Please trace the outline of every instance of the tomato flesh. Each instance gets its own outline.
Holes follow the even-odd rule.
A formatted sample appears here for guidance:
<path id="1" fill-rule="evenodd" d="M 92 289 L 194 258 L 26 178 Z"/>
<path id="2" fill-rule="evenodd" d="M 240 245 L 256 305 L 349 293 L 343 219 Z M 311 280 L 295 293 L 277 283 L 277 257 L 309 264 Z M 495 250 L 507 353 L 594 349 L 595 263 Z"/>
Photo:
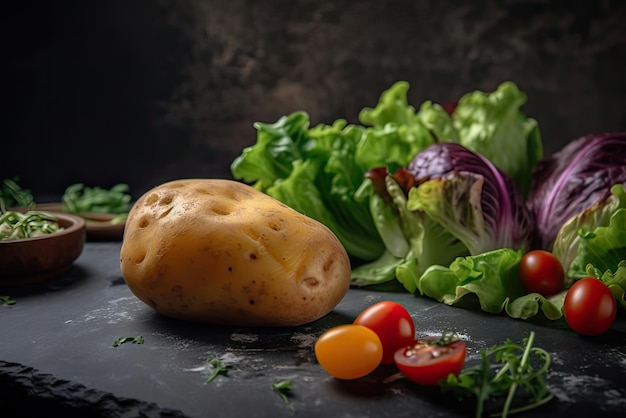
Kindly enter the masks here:
<path id="1" fill-rule="evenodd" d="M 417 383 L 430 386 L 437 385 L 439 381 L 446 379 L 449 374 L 459 375 L 465 363 L 466 353 L 466 345 L 463 341 L 457 340 L 444 345 L 433 345 L 429 344 L 429 340 L 416 340 L 414 344 L 397 350 L 394 355 L 395 362 L 399 370 L 410 380 Z"/>
<path id="2" fill-rule="evenodd" d="M 383 348 L 383 353 L 382 364 L 393 364 L 395 351 L 400 348 L 410 345 L 415 340 L 415 329 L 413 321 L 409 313 L 401 304 L 391 301 L 383 301 L 374 304 L 367 308 L 355 319 L 354 324 L 359 324 L 367 327 L 373 330 L 380 338 Z"/>
<path id="3" fill-rule="evenodd" d="M 528 293 L 538 293 L 542 295 L 547 296 L 557 293 L 563 288 L 565 277 L 565 273 L 562 264 L 558 258 L 550 252 L 543 250 L 532 250 L 523 255 L 519 263 L 518 272 L 521 284 Z"/>
<path id="4" fill-rule="evenodd" d="M 617 305 L 615 297 L 608 287 L 601 280 L 591 277 L 580 279 L 573 284 L 568 291 L 564 300 L 563 313 L 566 320 L 571 329 L 582 335 L 589 336 L 595 336 L 605 333 L 614 323 L 617 312 Z"/>
<path id="5" fill-rule="evenodd" d="M 317 361 L 327 373 L 339 379 L 350 380 L 365 376 L 373 371 L 379 366 L 382 359 L 383 348 L 379 337 L 374 331 L 362 325 L 354 324 L 345 324 L 328 329 L 317 339 L 314 349 Z"/>

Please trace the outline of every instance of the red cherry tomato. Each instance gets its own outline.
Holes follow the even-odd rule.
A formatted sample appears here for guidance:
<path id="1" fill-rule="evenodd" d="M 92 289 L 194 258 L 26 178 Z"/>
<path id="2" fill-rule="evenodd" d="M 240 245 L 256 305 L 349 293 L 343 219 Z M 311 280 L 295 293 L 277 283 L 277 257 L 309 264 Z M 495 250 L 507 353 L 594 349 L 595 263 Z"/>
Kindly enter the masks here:
<path id="1" fill-rule="evenodd" d="M 447 378 L 449 374 L 453 374 L 458 375 L 464 366 L 466 354 L 466 344 L 462 341 L 458 340 L 442 345 L 433 344 L 433 341 L 438 339 L 424 339 L 415 341 L 413 345 L 402 348 L 396 351 L 394 357 L 395 362 L 399 370 L 410 380 L 423 385 L 437 385 L 439 381 Z"/>
<path id="2" fill-rule="evenodd" d="M 560 291 L 563 287 L 565 276 L 564 269 L 559 259 L 550 252 L 542 250 L 532 250 L 523 255 L 520 261 L 518 269 L 520 281 L 525 290 L 529 293 L 538 293 L 547 296 L 554 294 Z"/>
<path id="3" fill-rule="evenodd" d="M 415 330 L 413 321 L 409 313 L 401 304 L 391 301 L 381 301 L 367 308 L 355 319 L 354 324 L 359 324 L 371 329 L 378 335 L 381 340 L 383 348 L 383 353 L 382 364 L 393 364 L 395 351 L 400 348 L 412 344 L 415 338 Z"/>
<path id="4" fill-rule="evenodd" d="M 617 304 L 614 296 L 608 287 L 600 280 L 596 278 L 590 277 L 578 280 L 569 289 L 565 297 L 563 311 L 566 321 L 573 330 L 582 335 L 589 336 L 594 336 L 599 335 L 607 331 L 612 325 L 615 319 L 617 311 Z"/>
<path id="5" fill-rule="evenodd" d="M 326 331 L 320 336 L 316 342 L 314 349 L 318 362 L 327 373 L 339 379 L 350 380 L 365 376 L 375 370 L 380 364 L 382 357 L 383 349 L 380 339 L 375 332 L 365 326 L 352 324 L 346 324 L 337 326 Z"/>

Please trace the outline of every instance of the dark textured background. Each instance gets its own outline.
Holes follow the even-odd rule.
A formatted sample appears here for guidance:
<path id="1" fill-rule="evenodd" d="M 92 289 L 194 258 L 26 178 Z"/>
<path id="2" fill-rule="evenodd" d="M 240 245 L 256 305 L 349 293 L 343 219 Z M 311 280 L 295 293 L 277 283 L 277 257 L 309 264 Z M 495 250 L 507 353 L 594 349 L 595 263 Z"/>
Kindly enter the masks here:
<path id="1" fill-rule="evenodd" d="M 256 141 L 255 121 L 271 122 L 295 110 L 307 110 L 313 124 L 329 123 L 340 117 L 354 123 L 361 108 L 375 105 L 381 92 L 397 80 L 410 81 L 409 101 L 417 107 L 425 100 L 448 101 L 474 89 L 492 91 L 502 81 L 513 80 L 529 98 L 522 111 L 539 121 L 546 153 L 553 152 L 572 139 L 592 132 L 626 130 L 626 2 L 618 0 L 592 1 L 577 0 L 439 1 L 342 1 L 288 0 L 170 1 L 163 0 L 97 1 L 14 2 L 2 12 L 3 58 L 0 178 L 19 175 L 23 186 L 31 189 L 37 197 L 61 194 L 67 185 L 77 182 L 106 187 L 119 182 L 128 182 L 135 197 L 165 180 L 186 177 L 230 177 L 229 164 L 243 149 Z"/>

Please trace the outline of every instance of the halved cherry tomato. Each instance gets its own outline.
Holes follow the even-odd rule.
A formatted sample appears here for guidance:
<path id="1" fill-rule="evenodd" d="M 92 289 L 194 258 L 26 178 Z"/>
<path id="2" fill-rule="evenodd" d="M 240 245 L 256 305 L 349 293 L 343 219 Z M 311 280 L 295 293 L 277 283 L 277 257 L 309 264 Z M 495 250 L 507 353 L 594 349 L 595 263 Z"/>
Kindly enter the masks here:
<path id="1" fill-rule="evenodd" d="M 459 375 L 465 363 L 466 353 L 466 344 L 460 340 L 455 340 L 446 343 L 444 338 L 431 338 L 416 340 L 414 344 L 400 349 L 395 352 L 394 359 L 399 370 L 410 380 L 420 384 L 433 386 L 438 384 L 438 382 L 447 378 L 449 374 Z"/>
<path id="2" fill-rule="evenodd" d="M 532 293 L 538 293 L 542 295 L 547 296 L 554 294 L 561 290 L 563 287 L 565 276 L 564 269 L 561 262 L 556 256 L 549 252 L 544 250 L 533 250 L 524 254 L 520 261 L 518 269 L 519 277 L 522 285 L 527 292 Z"/>
<path id="3" fill-rule="evenodd" d="M 339 379 L 350 380 L 365 376 L 375 370 L 380 364 L 383 353 L 383 348 L 379 337 L 374 331 L 362 325 L 352 324 L 345 324 L 331 328 L 323 333 L 316 342 L 314 349 L 318 362 L 327 373 Z"/>
<path id="4" fill-rule="evenodd" d="M 394 354 L 397 349 L 410 345 L 415 340 L 415 329 L 413 321 L 409 313 L 401 304 L 391 301 L 383 301 L 374 304 L 367 308 L 355 319 L 354 324 L 362 325 L 371 329 L 378 335 L 381 340 L 383 348 L 383 353 L 382 364 L 393 364 L 394 360 Z"/>
<path id="5" fill-rule="evenodd" d="M 589 336 L 594 336 L 602 334 L 610 328 L 614 322 L 617 311 L 617 305 L 615 297 L 608 287 L 601 280 L 591 277 L 580 279 L 573 284 L 567 292 L 564 301 L 563 312 L 567 323 L 573 330 L 582 335 Z"/>

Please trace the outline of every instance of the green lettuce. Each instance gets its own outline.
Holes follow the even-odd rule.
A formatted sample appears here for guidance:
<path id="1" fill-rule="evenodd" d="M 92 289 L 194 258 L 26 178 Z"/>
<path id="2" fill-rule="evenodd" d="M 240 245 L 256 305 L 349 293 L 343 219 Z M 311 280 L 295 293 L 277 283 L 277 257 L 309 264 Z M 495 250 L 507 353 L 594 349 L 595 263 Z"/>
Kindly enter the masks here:
<path id="1" fill-rule="evenodd" d="M 555 316 L 552 301 L 537 296 L 520 294 L 512 279 L 521 249 L 493 249 L 493 240 L 481 228 L 482 219 L 469 219 L 464 216 L 481 216 L 478 212 L 445 212 L 448 203 L 440 201 L 425 201 L 414 192 L 412 197 L 402 190 L 402 186 L 386 178 L 382 186 L 387 196 L 382 196 L 368 176 L 371 171 L 382 168 L 392 173 L 408 165 L 419 152 L 437 143 L 450 142 L 459 144 L 490 159 L 492 164 L 506 174 L 520 191 L 526 192 L 532 177 L 532 168 L 542 156 L 541 139 L 536 121 L 523 115 L 520 110 L 527 97 L 511 82 L 502 83 L 494 93 L 472 92 L 462 96 L 452 114 L 433 101 L 424 101 L 417 109 L 407 102 L 408 83 L 400 80 L 382 93 L 376 106 L 363 108 L 358 116 L 360 124 L 348 124 L 344 119 L 311 127 L 308 113 L 300 111 L 282 117 L 274 123 L 254 123 L 258 139 L 230 164 L 233 176 L 329 227 L 342 243 L 351 257 L 364 261 L 353 269 L 353 285 L 390 289 L 397 284 L 410 293 L 421 293 L 453 304 L 467 293 L 475 294 L 488 311 L 506 311 L 510 316 L 527 317 L 541 310 Z M 457 185 L 453 182 L 448 184 L 452 189 L 439 189 L 438 199 L 452 199 L 473 183 Z M 471 222 L 471 227 L 460 232 L 453 227 L 456 222 Z M 498 246 L 505 247 L 507 241 L 497 240 Z M 433 191 L 426 186 L 419 193 Z M 487 261 L 497 263 L 490 267 L 486 265 Z"/>
<path id="2" fill-rule="evenodd" d="M 302 213 L 326 225 L 339 239 L 350 255 L 365 260 L 377 258 L 384 252 L 384 245 L 376 230 L 367 201 L 355 199 L 355 192 L 363 181 L 365 169 L 358 164 L 354 157 L 357 145 L 361 139 L 365 128 L 348 124 L 343 120 L 337 120 L 331 125 L 319 125 L 309 129 L 309 116 L 303 112 L 296 112 L 281 118 L 274 124 L 256 123 L 257 141 L 255 145 L 244 149 L 242 154 L 233 161 L 231 168 L 234 178 L 242 180 Z"/>
<path id="3" fill-rule="evenodd" d="M 416 153 L 435 142 L 435 137 L 416 112 L 414 107 L 408 104 L 407 93 L 410 86 L 407 82 L 401 81 L 394 84 L 387 90 L 382 93 L 375 108 L 364 107 L 359 114 L 359 120 L 366 128 L 355 151 L 354 157 L 358 164 L 366 170 L 377 167 L 397 167 L 405 166 Z"/>
<path id="4" fill-rule="evenodd" d="M 537 121 L 524 115 L 520 110 L 527 98 L 525 94 L 521 92 L 515 84 L 509 81 L 499 85 L 495 91 L 489 93 L 478 91 L 468 93 L 461 98 L 452 116 L 453 122 L 458 131 L 459 143 L 489 159 L 494 165 L 508 174 L 513 180 L 522 195 L 527 196 L 531 185 L 533 168 L 543 156 L 543 149 L 541 136 Z"/>
<path id="5" fill-rule="evenodd" d="M 591 264 L 587 264 L 587 275 L 591 277 L 596 277 L 603 281 L 609 288 L 615 297 L 619 307 L 626 309 L 626 260 L 622 260 L 617 266 L 616 270 L 612 271 L 609 269 L 603 271 L 595 267 Z"/>
<path id="6" fill-rule="evenodd" d="M 448 266 L 435 265 L 428 268 L 418 279 L 417 288 L 421 294 L 450 305 L 459 304 L 466 295 L 471 294 L 477 298 L 482 310 L 495 314 L 503 312 L 513 318 L 526 319 L 533 317 L 541 312 L 547 318 L 552 320 L 562 318 L 563 305 L 567 289 L 548 297 L 535 293 L 526 294 L 520 285 L 517 267 L 524 252 L 505 248 L 488 252 L 473 256 L 458 257 Z M 613 293 L 620 307 L 626 308 L 626 185 L 616 185 L 611 188 L 612 196 L 606 203 L 572 219 L 562 228 L 556 241 L 555 250 L 562 250 L 568 253 L 567 257 L 572 259 L 567 275 L 574 280 L 586 277 L 596 277 L 603 281 Z"/>
<path id="7" fill-rule="evenodd" d="M 617 184 L 611 187 L 611 195 L 603 204 L 599 204 L 577 216 L 572 218 L 560 229 L 555 242 L 554 252 L 567 267 L 567 275 L 571 282 L 586 277 L 596 277 L 602 280 L 611 290 L 620 306 L 626 308 L 625 294 L 626 290 L 626 185 Z"/>
<path id="8" fill-rule="evenodd" d="M 435 299 L 449 305 L 459 304 L 471 294 L 477 299 L 483 311 L 494 314 L 499 314 L 503 312 L 514 318 L 527 319 L 536 315 L 540 310 L 550 319 L 557 319 L 561 317 L 564 292 L 547 298 L 537 293 L 526 294 L 521 286 L 517 272 L 517 268 L 524 251 L 505 248 L 479 254 L 474 256 L 458 257 L 448 266 L 434 265 L 430 267 L 422 274 L 418 280 L 417 288 L 421 294 Z"/>
<path id="9" fill-rule="evenodd" d="M 408 84 L 400 81 L 383 93 L 375 108 L 364 108 L 359 115 L 362 125 L 347 124 L 346 120 L 338 119 L 330 125 L 321 124 L 311 127 L 308 113 L 300 111 L 284 116 L 273 124 L 255 123 L 257 142 L 243 151 L 231 164 L 231 171 L 234 177 L 281 201 L 296 210 L 326 225 L 338 238 L 352 257 L 367 261 L 378 259 L 387 249 L 386 245 L 394 246 L 393 241 L 399 237 L 397 229 L 394 233 L 386 232 L 387 228 L 397 223 L 390 212 L 382 222 L 372 215 L 371 208 L 381 203 L 367 187 L 362 187 L 366 181 L 365 172 L 376 167 L 397 167 L 406 165 L 417 152 L 436 140 L 407 101 Z"/>
<path id="10" fill-rule="evenodd" d="M 559 230 L 554 245 L 553 252 L 561 261 L 565 268 L 569 279 L 568 286 L 575 280 L 588 276 L 587 265 L 591 264 L 602 271 L 609 270 L 615 271 L 619 263 L 626 259 L 626 185 L 618 184 L 611 187 L 611 195 L 604 201 L 600 202 L 568 220 Z"/>
<path id="11" fill-rule="evenodd" d="M 409 293 L 414 293 L 417 289 L 417 279 L 430 265 L 449 264 L 455 257 L 468 254 L 468 249 L 462 242 L 439 223 L 435 221 L 424 212 L 408 210 L 407 197 L 397 182 L 390 175 L 384 178 L 387 191 L 394 205 L 378 204 L 384 211 L 377 210 L 373 207 L 373 213 L 379 220 L 380 227 L 386 237 L 386 251 L 380 258 L 372 262 L 360 265 L 352 270 L 353 286 L 367 286 L 397 279 Z M 372 200 L 376 199 L 378 195 L 373 195 Z"/>

